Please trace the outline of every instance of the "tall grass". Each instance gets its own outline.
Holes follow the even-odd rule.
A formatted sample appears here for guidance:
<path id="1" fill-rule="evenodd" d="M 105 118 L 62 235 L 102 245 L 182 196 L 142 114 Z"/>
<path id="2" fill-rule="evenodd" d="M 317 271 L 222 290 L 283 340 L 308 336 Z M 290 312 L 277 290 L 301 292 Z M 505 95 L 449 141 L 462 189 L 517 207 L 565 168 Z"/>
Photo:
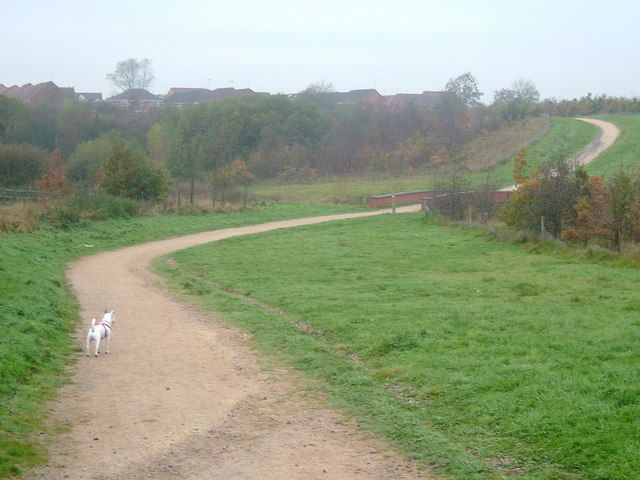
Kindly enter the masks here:
<path id="1" fill-rule="evenodd" d="M 21 202 L 0 206 L 0 234 L 7 233 L 29 232 L 42 228 L 64 229 L 73 225 L 102 220 L 133 217 L 140 214 L 143 209 L 143 203 L 130 199 L 111 195 L 101 192 L 89 194 L 75 194 L 64 197 Z"/>

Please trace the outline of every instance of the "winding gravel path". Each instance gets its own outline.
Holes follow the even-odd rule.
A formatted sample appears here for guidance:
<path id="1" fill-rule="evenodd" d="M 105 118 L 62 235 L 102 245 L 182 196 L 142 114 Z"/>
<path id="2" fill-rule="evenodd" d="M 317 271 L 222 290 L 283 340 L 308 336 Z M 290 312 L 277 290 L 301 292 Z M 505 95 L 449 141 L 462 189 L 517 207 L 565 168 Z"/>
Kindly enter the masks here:
<path id="1" fill-rule="evenodd" d="M 586 165 L 594 160 L 602 153 L 613 145 L 620 134 L 618 127 L 611 123 L 601 120 L 590 118 L 577 117 L 576 119 L 585 122 L 595 125 L 600 130 L 600 134 L 586 146 L 578 152 L 575 158 L 577 163 L 580 165 Z"/>
<path id="2" fill-rule="evenodd" d="M 587 165 L 595 159 L 614 144 L 620 134 L 618 127 L 609 122 L 597 119 L 582 117 L 576 117 L 576 119 L 585 122 L 595 125 L 600 131 L 598 135 L 588 144 L 577 153 L 574 158 L 578 165 Z M 515 191 L 518 185 L 512 185 L 507 187 L 502 188 L 501 191 Z"/>
<path id="3" fill-rule="evenodd" d="M 50 464 L 31 472 L 28 478 L 71 479 L 291 479 L 425 479 L 425 472 L 387 448 L 384 442 L 356 429 L 352 422 L 303 389 L 304 381 L 282 366 L 261 367 L 244 332 L 223 325 L 214 318 L 176 299 L 150 269 L 150 262 L 158 256 L 181 249 L 226 238 L 284 228 L 380 214 L 385 212 L 369 212 L 282 221 L 213 231 L 139 245 L 85 257 L 69 267 L 68 278 L 81 307 L 84 324 L 78 332 L 78 345 L 82 344 L 89 320 L 104 308 L 115 309 L 117 315 L 110 355 L 89 358 L 78 352 L 71 383 L 63 388 L 50 410 L 53 425 L 63 426 L 62 431 L 43 440 L 49 445 Z M 398 212 L 419 210 L 419 206 L 399 208 Z"/>

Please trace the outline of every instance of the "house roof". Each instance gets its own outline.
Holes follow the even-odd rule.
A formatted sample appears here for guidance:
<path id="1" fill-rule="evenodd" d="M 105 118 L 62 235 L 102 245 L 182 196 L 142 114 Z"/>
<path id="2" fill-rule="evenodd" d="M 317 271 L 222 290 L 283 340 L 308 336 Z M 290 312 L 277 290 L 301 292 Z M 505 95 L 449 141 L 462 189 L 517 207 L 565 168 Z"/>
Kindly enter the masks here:
<path id="1" fill-rule="evenodd" d="M 7 90 L 9 88 L 7 87 L 2 84 L 0 84 L 0 94 L 1 94 Z"/>
<path id="2" fill-rule="evenodd" d="M 200 88 L 198 89 L 185 89 L 181 91 L 174 91 L 174 93 L 168 94 L 165 97 L 164 102 L 168 104 L 184 104 L 208 102 L 213 100 L 212 96 L 213 92 L 207 89 Z"/>
<path id="3" fill-rule="evenodd" d="M 102 95 L 102 93 L 96 92 L 77 92 L 76 94 L 75 92 L 76 99 L 80 101 L 84 101 L 92 103 L 99 102 L 103 100 Z"/>
<path id="4" fill-rule="evenodd" d="M 141 101 L 158 100 L 162 99 L 156 95 L 155 95 L 144 89 L 140 88 L 133 88 L 125 91 L 106 100 L 107 101 Z"/>
<path id="5" fill-rule="evenodd" d="M 49 81 L 50 82 L 45 82 L 34 85 L 26 89 L 23 86 L 23 93 L 18 97 L 24 101 L 30 103 L 41 100 L 53 99 L 56 95 L 56 94 L 62 90 L 58 87 L 53 82 Z"/>
<path id="6" fill-rule="evenodd" d="M 60 101 L 72 95 L 74 90 L 73 87 L 67 87 L 61 88 L 51 81 L 35 84 L 34 86 L 29 82 L 21 87 L 15 85 L 9 88 L 4 87 L 5 89 L 2 93 L 5 95 L 18 99 L 26 103 L 33 103 L 41 101 Z"/>
<path id="7" fill-rule="evenodd" d="M 33 92 L 35 88 L 31 83 L 24 84 L 20 89 L 15 92 L 15 98 L 25 101 L 25 102 L 29 100 L 31 92 Z"/>
<path id="8" fill-rule="evenodd" d="M 197 90 L 204 90 L 203 88 L 183 87 L 171 87 L 167 93 L 163 98 L 167 98 L 173 96 L 174 94 L 192 91 Z"/>
<path id="9" fill-rule="evenodd" d="M 368 101 L 371 97 L 376 98 L 378 97 L 383 98 L 375 89 L 359 89 L 355 90 L 351 90 L 347 92 L 335 92 L 329 93 L 337 103 L 347 104 L 352 103 L 360 103 Z"/>
<path id="10" fill-rule="evenodd" d="M 194 88 L 190 89 L 184 88 L 171 88 L 164 101 L 167 104 L 192 104 L 209 102 L 226 98 L 232 97 L 252 95 L 255 93 L 250 89 L 236 89 L 232 87 L 226 87 L 213 90 L 202 88 Z"/>
<path id="11" fill-rule="evenodd" d="M 14 85 L 6 89 L 3 95 L 6 95 L 10 97 L 15 97 L 17 93 L 20 89 L 20 87 L 16 85 Z"/>
<path id="12" fill-rule="evenodd" d="M 4 91 L 4 94 L 8 96 L 9 97 L 15 97 L 18 92 L 20 91 L 20 87 L 16 85 L 12 85 Z"/>
<path id="13" fill-rule="evenodd" d="M 341 104 L 381 103 L 384 103 L 384 97 L 381 95 L 374 89 L 358 89 L 354 90 L 351 90 L 347 92 L 328 92 L 319 94 L 330 103 Z"/>
<path id="14" fill-rule="evenodd" d="M 389 105 L 395 107 L 404 107 L 409 105 L 413 105 L 417 107 L 430 109 L 434 107 L 444 98 L 452 94 L 446 91 L 425 91 L 420 94 L 410 94 L 400 93 L 393 95 L 385 96 Z"/>

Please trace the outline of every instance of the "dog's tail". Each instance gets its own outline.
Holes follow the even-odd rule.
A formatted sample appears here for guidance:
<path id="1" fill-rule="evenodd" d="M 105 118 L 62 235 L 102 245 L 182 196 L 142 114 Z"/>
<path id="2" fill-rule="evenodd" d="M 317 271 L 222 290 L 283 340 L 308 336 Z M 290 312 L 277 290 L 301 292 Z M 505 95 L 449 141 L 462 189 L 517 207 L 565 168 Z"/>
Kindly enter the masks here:
<path id="1" fill-rule="evenodd" d="M 91 330 L 93 333 L 95 326 L 96 320 L 94 317 L 91 322 Z"/>

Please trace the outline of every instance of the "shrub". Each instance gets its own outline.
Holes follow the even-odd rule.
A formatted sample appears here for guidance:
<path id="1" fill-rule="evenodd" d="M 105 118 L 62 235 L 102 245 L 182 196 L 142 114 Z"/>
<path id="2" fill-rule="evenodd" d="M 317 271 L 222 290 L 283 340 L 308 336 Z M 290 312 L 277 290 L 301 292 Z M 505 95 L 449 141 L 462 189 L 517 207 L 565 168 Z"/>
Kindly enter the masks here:
<path id="1" fill-rule="evenodd" d="M 61 199 L 37 202 L 22 202 L 7 206 L 0 206 L 0 233 L 30 232 L 45 226 L 56 229 L 66 229 L 76 224 L 91 221 L 97 221 L 118 218 L 126 218 L 141 215 L 142 206 L 141 202 L 131 199 L 111 195 L 104 192 L 90 193 L 75 194 Z"/>
<path id="2" fill-rule="evenodd" d="M 49 155 L 47 151 L 29 144 L 12 144 L 6 145 L 0 144 L 0 184 L 4 186 L 22 187 L 34 184 L 41 176 L 49 162 Z"/>
<path id="3" fill-rule="evenodd" d="M 61 152 L 59 148 L 54 150 L 54 151 L 50 159 L 50 163 L 40 180 L 36 183 L 38 191 L 50 194 L 65 194 L 68 192 L 69 186 L 66 169 L 61 158 Z"/>
<path id="4" fill-rule="evenodd" d="M 34 202 L 19 202 L 14 204 L 5 206 L 0 206 L 0 233 L 29 232 L 35 230 L 39 226 L 44 210 L 44 205 Z"/>
<path id="5" fill-rule="evenodd" d="M 83 143 L 77 146 L 66 162 L 69 177 L 71 180 L 94 184 L 97 179 L 100 169 L 103 164 L 109 157 L 116 139 L 115 133 L 106 133 L 95 139 Z"/>
<path id="6" fill-rule="evenodd" d="M 138 215 L 140 212 L 140 204 L 136 200 L 115 196 L 104 192 L 100 192 L 95 194 L 76 194 L 53 204 L 45 216 L 45 223 L 55 228 L 67 228 L 71 225 L 88 221 L 94 221 L 105 220 L 115 218 L 125 218 Z"/>
<path id="7" fill-rule="evenodd" d="M 126 143 L 118 137 L 115 142 L 108 158 L 102 167 L 99 185 L 111 194 L 136 199 L 158 200 L 166 197 L 169 192 L 169 182 L 167 174 L 161 168 L 149 164 L 141 151 L 131 144 Z"/>
<path id="8" fill-rule="evenodd" d="M 61 201 L 53 204 L 48 210 L 44 216 L 44 223 L 54 228 L 66 229 L 73 225 L 81 222 L 82 216 L 82 210 L 77 203 L 70 203 L 66 201 Z"/>

